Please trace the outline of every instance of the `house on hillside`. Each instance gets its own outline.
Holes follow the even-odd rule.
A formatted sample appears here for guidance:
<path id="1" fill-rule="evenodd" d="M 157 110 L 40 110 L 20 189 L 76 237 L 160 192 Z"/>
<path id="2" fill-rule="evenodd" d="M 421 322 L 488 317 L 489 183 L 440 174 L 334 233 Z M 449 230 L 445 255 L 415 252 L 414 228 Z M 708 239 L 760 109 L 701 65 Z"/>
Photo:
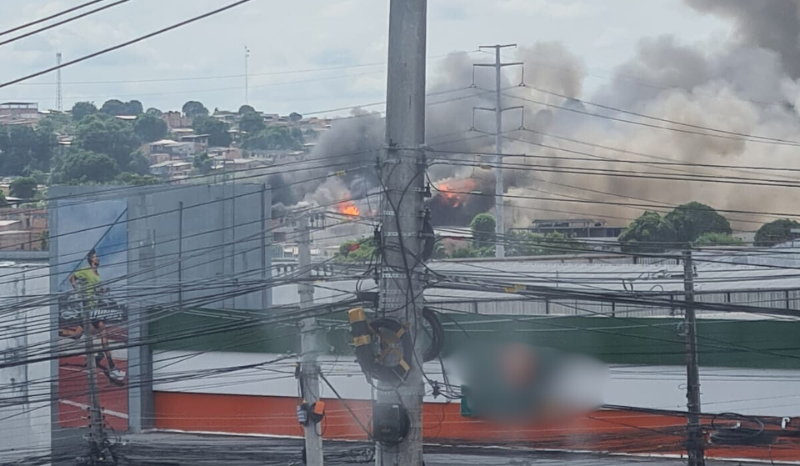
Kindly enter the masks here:
<path id="1" fill-rule="evenodd" d="M 0 125 L 19 125 L 34 126 L 42 118 L 42 114 L 39 112 L 37 103 L 27 102 L 6 102 L 0 104 Z"/>
<path id="2" fill-rule="evenodd" d="M 209 147 L 209 142 L 210 138 L 208 134 L 202 134 L 200 135 L 192 135 L 180 136 L 180 142 L 185 143 L 191 144 L 191 155 L 196 155 L 207 151 Z"/>
<path id="3" fill-rule="evenodd" d="M 192 119 L 184 116 L 181 112 L 177 111 L 170 111 L 162 113 L 162 118 L 167 124 L 170 130 L 173 130 L 177 128 L 188 128 L 192 126 Z"/>
<path id="4" fill-rule="evenodd" d="M 167 181 L 175 181 L 188 178 L 190 176 L 193 169 L 193 163 L 179 160 L 170 160 L 150 166 L 150 173 L 155 176 Z"/>
<path id="5" fill-rule="evenodd" d="M 148 154 L 152 164 L 167 160 L 184 160 L 192 155 L 194 148 L 194 144 L 186 142 L 179 142 L 167 139 L 157 141 L 153 142 L 148 145 Z"/>

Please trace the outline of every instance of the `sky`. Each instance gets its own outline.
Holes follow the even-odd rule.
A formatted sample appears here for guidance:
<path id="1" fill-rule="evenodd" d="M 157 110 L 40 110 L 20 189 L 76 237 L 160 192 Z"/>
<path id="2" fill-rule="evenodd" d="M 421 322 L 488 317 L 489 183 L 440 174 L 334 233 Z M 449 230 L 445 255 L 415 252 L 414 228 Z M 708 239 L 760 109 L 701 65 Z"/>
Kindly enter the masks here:
<path id="1" fill-rule="evenodd" d="M 69 108 L 77 101 L 94 101 L 98 106 L 110 98 L 141 100 L 145 108 L 178 109 L 188 100 L 199 100 L 209 108 L 235 110 L 245 102 L 245 45 L 249 48 L 249 104 L 265 112 L 287 114 L 291 112 L 334 116 L 348 112 L 337 109 L 384 101 L 389 0 L 309 0 L 297 1 L 253 0 L 252 2 L 185 27 L 63 70 L 64 107 Z M 714 17 L 703 15 L 674 0 L 429 0 L 428 44 L 429 82 L 436 80 L 437 66 L 449 52 L 468 51 L 476 63 L 493 60 L 489 54 L 474 51 L 481 45 L 515 43 L 526 47 L 542 41 L 560 41 L 587 64 L 586 91 L 603 86 L 616 66 L 632 56 L 640 39 L 671 34 L 684 43 L 715 42 L 729 34 L 728 26 Z M 0 47 L 0 84 L 54 65 L 56 52 L 61 52 L 65 62 L 220 7 L 224 2 L 217 0 L 131 0 L 126 3 L 69 24 Z M 0 31 L 78 5 L 86 0 L 0 0 Z M 55 73 L 0 89 L 0 102 L 15 100 L 38 102 L 41 109 L 55 108 L 56 78 Z M 18 34 L 0 35 L 0 42 Z"/>

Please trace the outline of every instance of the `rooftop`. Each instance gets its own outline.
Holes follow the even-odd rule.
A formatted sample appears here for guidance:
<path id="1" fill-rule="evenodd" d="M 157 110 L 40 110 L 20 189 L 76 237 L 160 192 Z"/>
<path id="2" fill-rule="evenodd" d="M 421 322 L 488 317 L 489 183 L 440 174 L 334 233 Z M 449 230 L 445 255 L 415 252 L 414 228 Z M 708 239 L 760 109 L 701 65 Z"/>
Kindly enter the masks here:
<path id="1" fill-rule="evenodd" d="M 175 167 L 184 166 L 190 166 L 194 165 L 190 162 L 183 161 L 177 160 L 170 160 L 156 164 L 150 166 L 150 168 L 157 168 L 169 166 L 177 166 Z"/>
<path id="2" fill-rule="evenodd" d="M 38 108 L 38 104 L 34 102 L 4 102 L 0 103 L 0 107 L 27 108 L 33 109 Z"/>
<path id="3" fill-rule="evenodd" d="M 223 464 L 228 466 L 273 465 L 301 464 L 302 439 L 189 434 L 183 433 L 153 432 L 143 434 L 125 435 L 119 449 L 123 456 L 135 464 L 160 464 L 173 466 L 207 466 Z M 617 455 L 596 455 L 530 451 L 520 448 L 506 448 L 495 446 L 450 446 L 424 445 L 425 465 L 430 466 L 449 466 L 453 465 L 472 466 L 519 466 L 523 465 L 554 466 L 570 465 L 575 466 L 683 466 L 686 460 L 677 459 L 636 457 Z M 375 463 L 371 458 L 371 444 L 359 442 L 340 442 L 324 440 L 325 464 L 331 466 L 346 466 Z M 715 466 L 722 463 L 707 460 L 706 464 Z"/>

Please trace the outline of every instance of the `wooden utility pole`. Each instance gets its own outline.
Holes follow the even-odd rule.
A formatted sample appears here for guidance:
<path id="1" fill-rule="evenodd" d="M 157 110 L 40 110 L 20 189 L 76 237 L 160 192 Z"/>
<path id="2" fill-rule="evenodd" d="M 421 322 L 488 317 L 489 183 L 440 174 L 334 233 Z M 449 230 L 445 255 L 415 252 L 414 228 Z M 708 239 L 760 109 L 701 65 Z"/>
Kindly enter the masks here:
<path id="1" fill-rule="evenodd" d="M 380 216 L 382 221 L 379 313 L 384 317 L 398 321 L 410 332 L 411 340 L 419 346 L 423 339 L 414 336 L 422 319 L 423 306 L 421 277 L 424 205 L 423 201 L 426 163 L 423 148 L 425 140 L 425 112 L 427 0 L 391 0 L 390 11 L 386 129 L 386 150 L 380 164 L 383 193 Z M 417 346 L 412 360 L 407 362 L 411 368 L 404 379 L 391 384 L 383 383 L 385 390 L 378 390 L 378 403 L 397 404 L 405 410 L 410 425 L 408 433 L 400 443 L 387 448 L 379 444 L 376 453 L 376 466 L 422 466 L 422 406 L 424 391 L 421 368 L 423 357 Z"/>
<path id="2" fill-rule="evenodd" d="M 687 431 L 687 450 L 689 466 L 704 466 L 704 440 L 702 434 L 700 420 L 701 412 L 700 387 L 697 348 L 696 321 L 696 315 L 694 305 L 694 270 L 691 250 L 683 252 L 684 274 L 685 308 L 685 333 L 687 380 L 687 406 L 688 410 Z"/>

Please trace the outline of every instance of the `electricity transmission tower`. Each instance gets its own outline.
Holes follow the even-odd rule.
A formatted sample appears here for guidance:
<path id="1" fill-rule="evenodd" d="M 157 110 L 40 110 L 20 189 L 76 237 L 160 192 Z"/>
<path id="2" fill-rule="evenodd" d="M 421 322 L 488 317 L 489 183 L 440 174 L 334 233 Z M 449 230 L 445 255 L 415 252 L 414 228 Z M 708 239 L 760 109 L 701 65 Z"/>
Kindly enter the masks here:
<path id="1" fill-rule="evenodd" d="M 62 83 L 62 73 L 61 68 L 58 68 L 57 73 L 57 78 L 56 101 L 56 110 L 59 112 L 63 112 L 63 106 Z M 57 66 L 60 66 L 62 63 L 62 55 L 59 51 L 56 55 Z"/>
<path id="2" fill-rule="evenodd" d="M 495 113 L 495 164 L 494 168 L 495 184 L 496 245 L 496 258 L 505 258 L 505 239 L 504 195 L 505 191 L 503 177 L 502 159 L 503 143 L 503 113 L 512 110 L 525 110 L 522 106 L 503 108 L 502 103 L 502 68 L 509 66 L 524 66 L 523 62 L 503 63 L 501 59 L 501 51 L 505 48 L 516 47 L 515 43 L 505 45 L 481 46 L 478 49 L 495 49 L 495 63 L 479 64 L 474 64 L 473 67 L 490 67 L 495 69 L 495 97 L 496 103 L 494 108 L 477 107 L 473 110 L 491 111 Z"/>

